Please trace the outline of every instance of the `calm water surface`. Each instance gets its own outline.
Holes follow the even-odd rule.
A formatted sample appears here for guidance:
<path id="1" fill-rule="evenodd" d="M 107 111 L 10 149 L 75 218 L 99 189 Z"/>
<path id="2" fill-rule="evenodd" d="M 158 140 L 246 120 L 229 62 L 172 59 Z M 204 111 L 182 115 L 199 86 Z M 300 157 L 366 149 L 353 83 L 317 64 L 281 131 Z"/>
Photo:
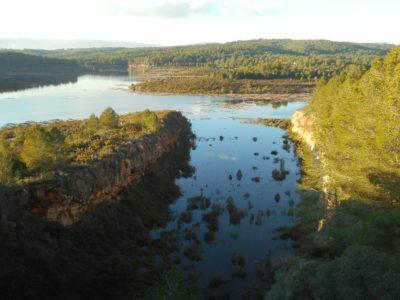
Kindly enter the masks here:
<path id="1" fill-rule="evenodd" d="M 228 107 L 219 103 L 223 98 L 188 96 L 156 96 L 135 94 L 128 90 L 129 85 L 136 80 L 130 76 L 100 76 L 86 75 L 80 77 L 76 83 L 25 90 L 0 94 L 0 126 L 10 123 L 19 123 L 29 121 L 44 121 L 54 119 L 83 118 L 93 113 L 99 114 L 107 107 L 111 106 L 119 113 L 138 111 L 148 108 L 152 110 L 167 109 L 181 110 L 191 120 L 196 137 L 196 147 L 191 153 L 191 164 L 196 170 L 192 177 L 178 179 L 177 184 L 181 187 L 182 195 L 171 207 L 171 213 L 177 217 L 165 227 L 152 233 L 156 239 L 164 232 L 171 232 L 180 238 L 180 256 L 182 268 L 197 275 L 200 287 L 206 287 L 212 278 L 219 276 L 230 281 L 220 287 L 219 291 L 229 291 L 236 299 L 248 288 L 252 289 L 262 286 L 259 276 L 264 270 L 263 266 L 267 258 L 279 259 L 284 258 L 291 253 L 291 242 L 277 239 L 276 227 L 291 225 L 290 209 L 299 199 L 296 188 L 296 182 L 299 178 L 298 160 L 293 151 L 293 146 L 289 141 L 290 149 L 283 149 L 284 130 L 243 122 L 244 118 L 288 118 L 298 109 L 304 106 L 304 102 L 296 102 L 274 108 L 270 105 L 256 105 L 252 104 Z M 211 207 L 191 210 L 191 220 L 183 222 L 180 215 L 188 211 L 188 198 L 202 196 L 210 198 L 211 204 L 218 204 L 221 209 L 214 241 L 205 241 L 204 236 L 207 231 L 207 223 L 203 221 L 203 215 L 210 211 Z M 246 278 L 237 278 L 231 276 L 235 266 L 232 262 L 232 257 L 244 257 Z M 225 204 L 228 197 L 233 200 L 235 206 L 244 216 L 240 221 L 232 222 Z M 272 177 L 272 171 L 279 168 L 282 159 L 288 174 L 284 181 L 275 181 Z M 184 255 L 185 250 L 192 247 L 200 253 L 201 259 L 197 262 Z M 236 176 L 238 169 L 243 175 L 240 181 Z M 270 154 L 275 150 L 277 155 Z M 281 199 L 276 199 L 277 193 Z"/>

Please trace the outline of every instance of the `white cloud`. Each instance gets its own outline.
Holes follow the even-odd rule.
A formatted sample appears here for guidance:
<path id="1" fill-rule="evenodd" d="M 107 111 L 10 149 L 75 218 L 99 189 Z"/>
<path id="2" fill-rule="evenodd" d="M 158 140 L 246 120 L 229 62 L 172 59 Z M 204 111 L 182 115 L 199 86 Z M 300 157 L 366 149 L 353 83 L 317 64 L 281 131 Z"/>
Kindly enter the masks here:
<path id="1" fill-rule="evenodd" d="M 112 1 L 108 3 L 108 13 L 113 16 L 124 15 L 140 17 L 177 18 L 181 18 L 195 16 L 212 16 L 216 17 L 227 16 L 241 16 L 264 15 L 278 12 L 285 9 L 284 1 L 270 0 L 182 0 L 149 0 L 145 2 L 139 1 L 117 0 L 119 1 Z"/>
<path id="2" fill-rule="evenodd" d="M 212 6 L 209 1 L 200 1 L 178 0 L 152 0 L 144 2 L 136 3 L 133 1 L 120 0 L 108 3 L 108 11 L 110 15 L 117 16 L 123 15 L 140 17 L 179 18 L 189 17 L 195 15 L 210 13 Z"/>
<path id="3" fill-rule="evenodd" d="M 221 0 L 216 2 L 219 7 L 219 14 L 226 16 L 258 16 L 274 14 L 286 10 L 287 6 L 286 5 L 288 1 L 284 0 L 279 1 L 277 0 Z"/>

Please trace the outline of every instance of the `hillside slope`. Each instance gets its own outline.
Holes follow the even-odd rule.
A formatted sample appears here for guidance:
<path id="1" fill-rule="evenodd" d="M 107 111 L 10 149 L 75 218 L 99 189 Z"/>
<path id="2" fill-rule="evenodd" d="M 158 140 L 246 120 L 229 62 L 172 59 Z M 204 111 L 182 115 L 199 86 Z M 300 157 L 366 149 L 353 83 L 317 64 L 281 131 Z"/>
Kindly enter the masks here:
<path id="1" fill-rule="evenodd" d="M 266 299 L 398 299 L 400 295 L 400 222 L 400 46 L 388 54 L 385 58 L 376 60 L 370 70 L 365 72 L 354 67 L 327 82 L 319 85 L 309 106 L 294 116 L 292 120 L 294 133 L 300 141 L 298 152 L 303 161 L 303 187 L 309 191 L 303 193 L 303 199 L 296 209 L 297 224 L 289 233 L 296 239 L 297 257 L 278 272 L 276 276 L 276 282 Z M 324 191 L 323 195 L 309 190 Z"/>

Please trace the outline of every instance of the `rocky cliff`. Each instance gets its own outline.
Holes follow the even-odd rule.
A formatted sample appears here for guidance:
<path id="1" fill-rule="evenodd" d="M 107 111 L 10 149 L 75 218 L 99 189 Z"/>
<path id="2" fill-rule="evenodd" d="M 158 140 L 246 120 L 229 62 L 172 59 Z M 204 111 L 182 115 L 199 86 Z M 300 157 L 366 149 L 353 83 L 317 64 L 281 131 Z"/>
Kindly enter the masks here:
<path id="1" fill-rule="evenodd" d="M 316 121 L 315 116 L 310 112 L 305 109 L 303 109 L 296 112 L 291 119 L 291 132 L 294 138 L 311 151 L 312 159 L 318 162 L 319 170 L 321 173 L 321 178 L 319 179 L 321 183 L 323 195 L 321 198 L 327 210 L 326 216 L 320 221 L 318 231 L 322 228 L 326 219 L 329 215 L 329 211 L 337 206 L 338 200 L 338 190 L 331 178 L 324 159 L 324 153 L 318 150 L 318 142 L 313 131 L 313 127 Z"/>
<path id="2" fill-rule="evenodd" d="M 22 185 L 15 189 L 6 191 L 2 197 L 14 202 L 12 207 L 23 207 L 43 216 L 48 220 L 57 221 L 64 225 L 69 225 L 77 221 L 88 209 L 102 202 L 119 200 L 119 194 L 127 187 L 139 182 L 148 169 L 155 165 L 158 161 L 172 151 L 178 150 L 183 144 L 188 143 L 191 135 L 191 125 L 187 119 L 177 112 L 169 112 L 163 122 L 163 126 L 156 133 L 147 135 L 140 138 L 130 140 L 118 145 L 116 151 L 100 160 L 94 161 L 84 166 L 71 166 L 67 171 L 56 172 L 52 178 Z M 6 218 L 7 208 L 3 208 L 0 212 L 2 219 Z"/>
<path id="3" fill-rule="evenodd" d="M 291 124 L 292 124 L 291 130 L 301 142 L 306 144 L 311 150 L 311 151 L 315 151 L 315 139 L 312 133 L 311 128 L 311 127 L 315 120 L 314 119 L 311 115 L 307 115 L 305 111 L 303 110 L 299 110 L 292 116 L 291 120 Z"/>

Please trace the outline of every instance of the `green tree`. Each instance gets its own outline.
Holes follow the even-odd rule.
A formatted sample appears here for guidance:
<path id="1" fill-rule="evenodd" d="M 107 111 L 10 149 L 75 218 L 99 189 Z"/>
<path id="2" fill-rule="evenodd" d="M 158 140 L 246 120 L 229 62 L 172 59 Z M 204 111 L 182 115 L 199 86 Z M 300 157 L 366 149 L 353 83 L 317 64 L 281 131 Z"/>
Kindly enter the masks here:
<path id="1" fill-rule="evenodd" d="M 101 114 L 99 119 L 100 123 L 100 126 L 107 129 L 113 129 L 118 127 L 119 125 L 119 117 L 117 113 L 111 108 L 110 107 L 106 109 L 105 109 L 102 114 Z"/>
<path id="2" fill-rule="evenodd" d="M 0 183 L 4 184 L 8 184 L 14 180 L 14 164 L 15 158 L 12 152 L 4 140 L 0 140 Z"/>
<path id="3" fill-rule="evenodd" d="M 100 125 L 99 122 L 99 120 L 93 113 L 86 122 L 86 126 L 89 133 L 94 133 L 98 130 Z"/>
<path id="4" fill-rule="evenodd" d="M 49 171 L 54 170 L 54 168 L 66 161 L 64 140 L 58 129 L 54 128 L 49 132 L 44 129 L 43 126 L 37 125 L 33 125 L 27 131 L 21 153 L 21 158 L 30 171 Z"/>
<path id="5" fill-rule="evenodd" d="M 318 143 L 318 149 L 323 155 L 325 170 L 331 178 L 330 182 L 335 185 L 336 193 L 343 199 L 350 198 L 368 200 L 375 200 L 385 204 L 400 203 L 400 171 L 399 167 L 400 159 L 400 84 L 400 46 L 383 59 L 377 59 L 369 71 L 363 72 L 360 68 L 352 67 L 342 74 L 333 78 L 325 84 L 321 83 L 318 87 L 306 111 L 317 120 L 312 127 L 313 132 Z"/>
<path id="6" fill-rule="evenodd" d="M 147 109 L 148 110 L 143 111 L 140 115 L 143 124 L 142 124 L 146 129 L 147 131 L 152 132 L 153 132 L 159 129 L 161 125 L 161 121 L 157 115 L 157 114 Z"/>

